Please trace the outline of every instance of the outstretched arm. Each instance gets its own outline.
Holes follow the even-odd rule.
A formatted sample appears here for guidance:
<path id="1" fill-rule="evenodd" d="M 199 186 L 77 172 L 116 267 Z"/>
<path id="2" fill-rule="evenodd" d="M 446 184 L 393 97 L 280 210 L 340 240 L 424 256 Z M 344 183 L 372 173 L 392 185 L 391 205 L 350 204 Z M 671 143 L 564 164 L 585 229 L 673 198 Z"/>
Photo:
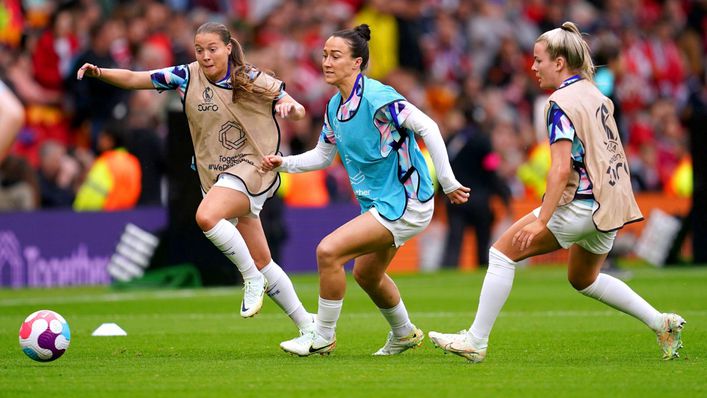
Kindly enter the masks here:
<path id="1" fill-rule="evenodd" d="M 101 68 L 90 63 L 86 63 L 77 70 L 77 79 L 81 80 L 85 77 L 90 77 L 95 78 L 107 83 L 123 89 L 154 89 L 151 79 L 151 71 L 134 71 L 122 69 Z"/>
<path id="2" fill-rule="evenodd" d="M 261 168 L 265 171 L 284 171 L 288 173 L 296 173 L 322 169 L 328 167 L 334 159 L 336 152 L 336 146 L 320 140 L 315 148 L 302 154 L 284 157 L 276 155 L 269 155 L 264 157 Z"/>

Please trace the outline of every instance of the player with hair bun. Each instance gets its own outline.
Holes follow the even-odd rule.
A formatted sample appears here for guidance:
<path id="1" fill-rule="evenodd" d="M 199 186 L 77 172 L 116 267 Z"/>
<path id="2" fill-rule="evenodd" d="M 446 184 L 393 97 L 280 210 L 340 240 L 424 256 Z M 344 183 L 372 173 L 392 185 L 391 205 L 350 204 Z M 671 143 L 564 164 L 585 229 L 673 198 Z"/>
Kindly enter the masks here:
<path id="1" fill-rule="evenodd" d="M 425 229 L 430 222 L 434 210 L 433 199 L 434 191 L 428 168 L 415 139 L 415 134 L 422 137 L 432 157 L 440 184 L 452 203 L 462 203 L 468 200 L 469 188 L 462 186 L 453 175 L 442 137 L 437 124 L 398 93 L 394 89 L 364 75 L 369 59 L 368 43 L 371 33 L 368 25 L 363 24 L 351 29 L 337 31 L 327 40 L 323 49 L 322 65 L 325 81 L 339 90 L 327 104 L 322 132 L 316 148 L 295 157 L 266 156 L 263 162 L 263 168 L 294 173 L 320 169 L 329 166 L 338 150 L 361 209 L 361 214 L 324 238 L 319 244 L 316 251 L 320 280 L 319 303 L 315 330 L 280 344 L 286 352 L 304 356 L 314 353 L 324 354 L 332 351 L 336 344 L 335 328 L 342 308 L 346 285 L 344 264 L 354 259 L 353 275 L 356 281 L 371 298 L 391 326 L 386 343 L 373 355 L 396 355 L 421 344 L 425 334 L 411 322 L 397 286 L 385 271 L 401 245 Z"/>

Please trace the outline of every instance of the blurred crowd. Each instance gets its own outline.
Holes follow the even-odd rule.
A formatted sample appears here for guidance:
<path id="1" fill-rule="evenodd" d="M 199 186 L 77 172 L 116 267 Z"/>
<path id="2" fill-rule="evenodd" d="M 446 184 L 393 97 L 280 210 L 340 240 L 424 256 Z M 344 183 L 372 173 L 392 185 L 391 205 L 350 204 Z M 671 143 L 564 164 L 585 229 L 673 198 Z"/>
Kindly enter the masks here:
<path id="1" fill-rule="evenodd" d="M 0 4 L 0 76 L 25 106 L 26 121 L 0 168 L 0 211 L 71 207 L 80 210 L 110 209 L 106 202 L 80 200 L 82 188 L 97 186 L 89 177 L 94 171 L 131 170 L 134 178 L 123 184 L 139 184 L 137 205 L 165 204 L 164 176 L 168 157 L 164 143 L 168 134 L 167 109 L 181 109 L 177 93 L 150 91 L 126 92 L 93 79 L 76 80 L 76 71 L 85 61 L 104 67 L 150 70 L 192 62 L 194 30 L 205 21 L 226 23 L 244 47 L 247 61 L 287 82 L 285 90 L 306 107 L 309 116 L 300 122 L 280 121 L 283 154 L 299 153 L 314 146 L 319 135 L 325 104 L 334 91 L 321 78 L 320 62 L 323 43 L 333 31 L 361 23 L 370 24 L 372 32 L 369 75 L 391 85 L 437 121 L 446 140 L 456 173 L 462 183 L 476 189 L 491 177 L 506 188 L 496 190 L 504 199 L 542 196 L 549 157 L 542 117 L 543 102 L 548 94 L 539 89 L 531 69 L 533 40 L 541 33 L 573 20 L 587 36 L 598 66 L 596 81 L 603 93 L 613 100 L 637 191 L 662 191 L 672 195 L 689 195 L 691 188 L 689 139 L 691 124 L 696 112 L 704 112 L 706 98 L 707 1 L 665 0 L 530 0 L 526 1 L 426 0 L 84 0 L 3 0 Z M 309 206 L 351 200 L 350 185 L 342 168 L 337 167 L 304 176 L 286 176 L 281 193 L 287 204 Z M 120 149 L 132 154 L 141 167 L 126 167 L 114 160 L 99 163 L 102 155 Z M 5 200 L 7 190 L 26 189 L 22 200 Z M 477 168 L 488 175 L 473 176 Z"/>

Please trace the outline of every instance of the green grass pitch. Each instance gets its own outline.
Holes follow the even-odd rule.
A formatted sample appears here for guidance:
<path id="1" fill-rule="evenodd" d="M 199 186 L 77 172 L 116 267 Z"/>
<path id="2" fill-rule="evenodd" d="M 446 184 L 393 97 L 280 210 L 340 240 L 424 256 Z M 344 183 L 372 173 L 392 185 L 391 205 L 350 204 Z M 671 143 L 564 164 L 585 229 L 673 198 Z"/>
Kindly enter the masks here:
<path id="1" fill-rule="evenodd" d="M 660 397 L 707 397 L 707 267 L 665 269 L 635 268 L 629 285 L 660 310 L 680 312 L 688 322 L 683 333 L 684 348 L 679 359 L 663 362 L 654 336 L 641 322 L 575 292 L 566 281 L 564 267 L 534 267 L 518 269 L 513 291 L 493 330 L 486 362 L 474 365 L 434 348 L 427 338 L 421 347 L 395 357 L 374 357 L 370 355 L 384 343 L 388 329 L 385 320 L 351 278 L 337 330 L 338 346 L 332 356 L 294 357 L 279 350 L 278 342 L 297 336 L 296 327 L 268 298 L 261 313 L 253 319 L 242 319 L 238 314 L 241 292 L 238 288 L 117 292 L 106 287 L 17 290 L 0 289 L 0 397 L 484 397 L 491 396 L 514 397 Z M 394 276 L 415 324 L 426 332 L 432 330 L 451 332 L 470 327 L 484 273 L 441 272 L 432 274 Z M 72 343 L 64 356 L 52 363 L 33 362 L 20 351 L 17 330 L 26 316 L 37 309 L 52 309 L 63 315 L 71 325 Z M 318 287 L 316 275 L 293 276 L 293 281 L 307 309 L 315 312 Z M 91 337 L 91 332 L 103 322 L 116 322 L 129 333 L 124 337 Z"/>

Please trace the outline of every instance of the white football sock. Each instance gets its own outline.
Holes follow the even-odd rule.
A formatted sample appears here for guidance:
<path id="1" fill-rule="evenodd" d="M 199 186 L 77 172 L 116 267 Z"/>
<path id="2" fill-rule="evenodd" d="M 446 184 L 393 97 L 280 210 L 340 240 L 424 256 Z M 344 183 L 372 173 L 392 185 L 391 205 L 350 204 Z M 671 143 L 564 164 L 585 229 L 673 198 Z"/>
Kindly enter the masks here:
<path id="1" fill-rule="evenodd" d="M 582 294 L 595 299 L 642 321 L 651 328 L 655 330 L 655 322 L 660 313 L 622 281 L 607 274 L 600 273 L 597 278 L 591 285 L 584 289 L 579 291 Z"/>
<path id="2" fill-rule="evenodd" d="M 472 340 L 475 344 L 486 344 L 492 328 L 498 316 L 510 293 L 513 283 L 516 263 L 498 250 L 492 247 L 489 251 L 489 266 L 481 290 L 477 312 L 472 325 L 469 330 Z"/>
<path id="3" fill-rule="evenodd" d="M 390 325 L 394 336 L 399 337 L 403 337 L 408 335 L 412 332 L 414 328 L 411 322 L 407 311 L 402 299 L 402 297 L 396 306 L 387 309 L 379 308 L 379 309 Z"/>
<path id="4" fill-rule="evenodd" d="M 331 340 L 334 336 L 337 322 L 343 305 L 343 300 L 330 300 L 319 297 L 318 312 L 316 318 L 316 324 L 317 333 L 327 340 Z"/>
<path id="5" fill-rule="evenodd" d="M 244 280 L 254 279 L 260 276 L 261 274 L 256 267 L 245 242 L 236 227 L 230 222 L 222 218 L 213 228 L 208 231 L 204 232 L 205 236 L 232 262 L 234 263 L 242 275 Z"/>
<path id="6" fill-rule="evenodd" d="M 300 329 L 312 323 L 313 319 L 311 314 L 306 311 L 298 297 L 291 280 L 278 264 L 271 260 L 271 262 L 260 270 L 268 282 L 268 289 L 266 292 L 271 299 L 289 316 Z"/>

